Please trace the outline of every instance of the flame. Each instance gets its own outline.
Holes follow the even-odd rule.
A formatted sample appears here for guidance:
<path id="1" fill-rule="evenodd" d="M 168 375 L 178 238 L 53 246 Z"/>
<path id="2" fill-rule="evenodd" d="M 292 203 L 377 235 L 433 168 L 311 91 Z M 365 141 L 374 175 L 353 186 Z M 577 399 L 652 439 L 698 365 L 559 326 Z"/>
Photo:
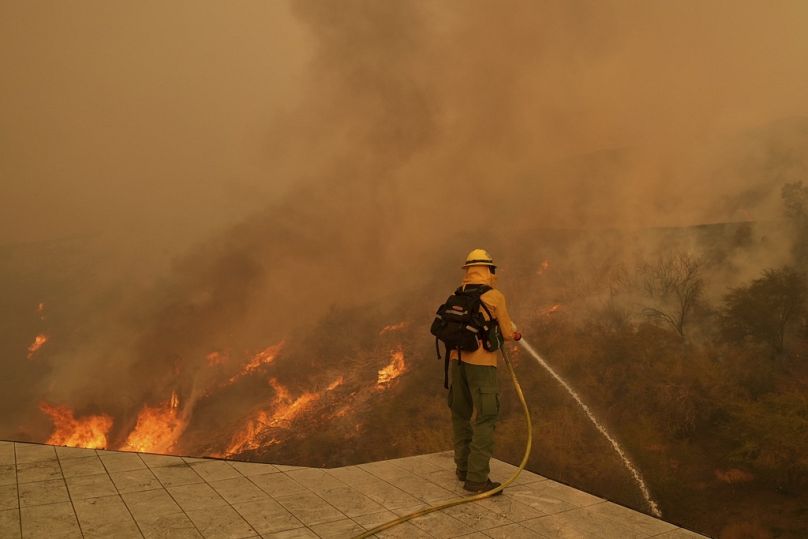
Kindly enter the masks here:
<path id="1" fill-rule="evenodd" d="M 170 398 L 161 405 L 156 407 L 144 406 L 138 416 L 135 427 L 128 437 L 126 441 L 120 448 L 120 450 L 156 453 L 171 453 L 187 425 L 186 419 L 179 414 L 179 399 L 175 391 Z"/>
<path id="2" fill-rule="evenodd" d="M 66 406 L 51 405 L 44 402 L 39 405 L 40 410 L 49 416 L 54 425 L 54 431 L 45 443 L 52 445 L 98 449 L 105 449 L 107 445 L 107 436 L 113 424 L 113 418 L 107 414 L 86 416 L 79 419 L 75 418 L 73 410 Z"/>
<path id="3" fill-rule="evenodd" d="M 253 356 L 243 368 L 239 372 L 229 379 L 228 383 L 233 383 L 238 379 L 251 373 L 263 365 L 269 364 L 273 362 L 282 349 L 285 341 L 283 340 L 274 345 L 270 346 Z"/>
<path id="4" fill-rule="evenodd" d="M 320 399 L 321 395 L 313 392 L 305 392 L 296 399 L 292 400 L 288 391 L 285 387 L 280 384 L 274 378 L 270 380 L 270 384 L 276 391 L 276 405 L 270 418 L 266 425 L 273 427 L 277 427 L 292 421 L 305 410 L 312 403 Z"/>
<path id="5" fill-rule="evenodd" d="M 408 326 L 407 322 L 403 321 L 398 323 L 394 324 L 385 325 L 379 333 L 379 335 L 383 335 L 387 333 L 400 331 L 404 329 Z"/>
<path id="6" fill-rule="evenodd" d="M 403 348 L 400 345 L 391 352 L 391 360 L 389 364 L 378 372 L 377 387 L 382 387 L 396 379 L 406 371 Z"/>
<path id="7" fill-rule="evenodd" d="M 542 275 L 549 269 L 550 265 L 550 264 L 549 260 L 544 259 L 541 263 L 537 271 L 537 275 Z"/>
<path id="8" fill-rule="evenodd" d="M 45 320 L 45 316 L 44 311 L 45 307 L 45 303 L 41 302 L 37 304 L 36 312 L 37 314 L 41 320 Z"/>
<path id="9" fill-rule="evenodd" d="M 265 446 L 272 445 L 270 442 L 260 442 L 260 434 L 267 428 L 270 418 L 265 410 L 259 410 L 255 416 L 249 420 L 244 428 L 233 436 L 230 444 L 224 452 L 211 456 L 222 458 L 258 448 L 263 445 Z"/>
<path id="10" fill-rule="evenodd" d="M 44 334 L 38 334 L 35 338 L 32 344 L 28 347 L 28 351 L 27 358 L 30 360 L 35 353 L 48 341 L 48 337 Z"/>
<path id="11" fill-rule="evenodd" d="M 272 406 L 268 409 L 258 411 L 247 423 L 243 429 L 235 434 L 227 448 L 223 452 L 212 456 L 219 457 L 228 457 L 247 451 L 276 444 L 280 441 L 274 437 L 268 440 L 264 440 L 264 435 L 268 429 L 287 427 L 301 415 L 306 412 L 329 391 L 333 391 L 343 383 L 344 379 L 341 375 L 322 392 L 305 392 L 293 400 L 288 389 L 273 378 L 268 381 L 275 391 L 275 395 Z"/>

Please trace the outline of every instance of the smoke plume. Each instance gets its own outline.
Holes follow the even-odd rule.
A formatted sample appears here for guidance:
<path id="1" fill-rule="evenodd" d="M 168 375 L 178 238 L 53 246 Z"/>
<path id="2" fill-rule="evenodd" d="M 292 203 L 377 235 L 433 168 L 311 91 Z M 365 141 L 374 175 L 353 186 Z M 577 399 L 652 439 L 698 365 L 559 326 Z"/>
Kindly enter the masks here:
<path id="1" fill-rule="evenodd" d="M 459 262 L 472 247 L 485 246 L 501 261 L 506 292 L 508 262 L 536 256 L 524 239 L 542 240 L 542 229 L 638 229 L 736 221 L 772 222 L 781 219 L 780 186 L 805 176 L 808 145 L 808 35 L 803 31 L 808 9 L 804 2 L 748 3 L 727 8 L 717 1 L 692 4 L 586 1 L 425 3 L 356 1 L 237 4 L 144 2 L 114 9 L 101 1 L 46 8 L 28 3 L 5 8 L 0 27 L 0 65 L 15 76 L 3 87 L 1 140 L 4 211 L 0 217 L 7 286 L 23 283 L 7 312 L 9 351 L 37 333 L 36 305 L 44 295 L 54 310 L 48 324 L 70 327 L 45 365 L 3 356 L 31 390 L 2 392 L 13 410 L 38 414 L 35 403 L 41 397 L 127 416 L 131 425 L 139 403 L 168 398 L 181 371 L 185 398 L 214 383 L 198 374 L 208 354 L 218 350 L 259 350 L 292 334 L 299 336 L 334 309 L 374 305 L 426 286 L 440 296 L 456 281 Z M 788 258 L 788 237 L 774 235 L 737 266 L 749 274 Z M 584 267 L 596 249 L 628 256 L 629 245 L 572 246 L 567 254 Z"/>

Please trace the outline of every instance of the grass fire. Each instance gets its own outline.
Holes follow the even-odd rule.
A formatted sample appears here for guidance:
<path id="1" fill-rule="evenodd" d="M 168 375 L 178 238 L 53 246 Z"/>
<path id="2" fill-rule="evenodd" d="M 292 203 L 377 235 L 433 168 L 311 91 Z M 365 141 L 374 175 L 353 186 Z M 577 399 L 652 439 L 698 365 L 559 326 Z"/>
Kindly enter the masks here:
<path id="1" fill-rule="evenodd" d="M 536 436 L 527 469 L 641 511 L 657 509 L 671 522 L 723 539 L 808 536 L 808 123 L 808 2 L 624 2 L 611 0 L 467 2 L 277 0 L 273 2 L 106 2 L 5 2 L 0 22 L 2 203 L 0 214 L 0 439 L 324 467 L 448 450 L 453 446 L 443 371 L 429 327 L 439 303 L 461 283 L 463 255 L 483 247 L 497 257 L 496 281 L 524 338 L 536 349 L 508 348 L 526 394 Z M 495 457 L 515 463 L 524 447 L 524 425 L 508 380 L 501 379 Z"/>

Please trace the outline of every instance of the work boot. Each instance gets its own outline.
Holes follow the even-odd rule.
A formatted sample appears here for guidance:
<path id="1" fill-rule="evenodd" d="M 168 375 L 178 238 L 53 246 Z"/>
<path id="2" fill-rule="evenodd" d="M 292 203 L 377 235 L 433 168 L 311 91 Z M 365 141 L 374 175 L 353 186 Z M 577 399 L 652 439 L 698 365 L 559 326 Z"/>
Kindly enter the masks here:
<path id="1" fill-rule="evenodd" d="M 467 472 L 459 469 L 456 469 L 456 474 L 457 478 L 461 481 L 465 481 Z"/>
<path id="2" fill-rule="evenodd" d="M 463 488 L 467 491 L 477 494 L 486 492 L 498 487 L 502 484 L 498 482 L 492 482 L 489 478 L 485 482 L 481 482 L 465 481 Z M 493 495 L 500 495 L 504 492 L 502 490 Z"/>

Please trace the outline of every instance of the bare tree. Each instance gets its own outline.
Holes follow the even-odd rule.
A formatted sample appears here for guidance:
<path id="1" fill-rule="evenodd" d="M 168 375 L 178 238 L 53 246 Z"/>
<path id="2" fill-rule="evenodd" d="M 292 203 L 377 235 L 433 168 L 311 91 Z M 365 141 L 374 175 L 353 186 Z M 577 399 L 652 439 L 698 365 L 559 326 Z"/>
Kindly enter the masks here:
<path id="1" fill-rule="evenodd" d="M 642 314 L 650 319 L 657 320 L 670 325 L 680 336 L 685 337 L 685 326 L 701 298 L 704 286 L 701 260 L 686 253 L 681 253 L 673 256 L 661 258 L 654 264 L 642 264 L 639 268 L 640 284 L 646 298 L 652 301 L 653 305 L 643 307 Z"/>

